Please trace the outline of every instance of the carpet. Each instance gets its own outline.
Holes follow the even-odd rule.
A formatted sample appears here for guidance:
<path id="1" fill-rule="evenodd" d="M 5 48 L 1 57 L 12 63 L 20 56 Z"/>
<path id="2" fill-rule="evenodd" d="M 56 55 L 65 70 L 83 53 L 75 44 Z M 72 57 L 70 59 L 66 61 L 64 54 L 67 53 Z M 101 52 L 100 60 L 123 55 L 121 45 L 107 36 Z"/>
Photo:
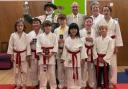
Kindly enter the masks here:
<path id="1" fill-rule="evenodd" d="M 0 84 L 0 89 L 14 89 L 15 87 L 15 85 L 13 84 Z M 34 88 L 29 86 L 29 87 L 26 88 L 29 89 L 37 89 L 39 88 L 35 88 L 34 86 Z"/>
<path id="2" fill-rule="evenodd" d="M 124 72 L 118 72 L 117 77 L 117 82 L 120 83 L 128 83 L 128 73 Z M 127 89 L 128 89 L 128 88 L 127 87 Z"/>
<path id="3" fill-rule="evenodd" d="M 14 89 L 15 85 L 11 84 L 0 84 L 0 89 Z M 115 89 L 128 89 L 128 82 L 127 84 L 123 83 L 125 84 L 119 84 L 115 85 L 118 87 Z M 35 88 L 27 87 L 27 89 L 37 89 L 39 88 Z"/>
<path id="4" fill-rule="evenodd" d="M 117 89 L 128 89 L 128 82 L 127 84 L 123 83 L 125 84 L 121 83 L 123 84 L 117 84 Z"/>

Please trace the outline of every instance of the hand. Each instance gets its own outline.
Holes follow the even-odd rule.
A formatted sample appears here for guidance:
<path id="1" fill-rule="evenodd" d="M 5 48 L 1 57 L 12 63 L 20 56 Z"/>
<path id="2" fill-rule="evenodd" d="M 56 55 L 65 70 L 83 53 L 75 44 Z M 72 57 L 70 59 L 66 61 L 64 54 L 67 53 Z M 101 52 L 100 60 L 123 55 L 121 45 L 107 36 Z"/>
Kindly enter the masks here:
<path id="1" fill-rule="evenodd" d="M 91 42 L 93 42 L 93 38 L 91 37 L 86 37 L 85 40 Z"/>
<path id="2" fill-rule="evenodd" d="M 50 58 L 55 54 L 52 52 L 50 52 L 48 56 L 48 58 Z"/>
<path id="3" fill-rule="evenodd" d="M 114 54 L 118 53 L 118 47 L 115 47 L 114 50 Z"/>
<path id="4" fill-rule="evenodd" d="M 59 39 L 58 43 L 60 44 L 65 42 L 64 41 L 63 39 Z"/>
<path id="5" fill-rule="evenodd" d="M 81 64 L 85 64 L 85 59 L 81 59 Z"/>
<path id="6" fill-rule="evenodd" d="M 98 59 L 100 63 L 104 63 L 104 61 L 102 57 L 100 58 L 98 58 Z"/>
<path id="7" fill-rule="evenodd" d="M 64 63 L 64 60 L 62 59 L 59 60 L 61 61 L 59 62 Z"/>
<path id="8" fill-rule="evenodd" d="M 72 60 L 68 60 L 69 63 L 72 63 Z"/>
<path id="9" fill-rule="evenodd" d="M 14 56 L 15 55 L 11 54 L 11 62 L 15 61 L 14 60 Z"/>
<path id="10" fill-rule="evenodd" d="M 33 45 L 35 43 L 32 41 L 31 40 L 30 45 Z"/>

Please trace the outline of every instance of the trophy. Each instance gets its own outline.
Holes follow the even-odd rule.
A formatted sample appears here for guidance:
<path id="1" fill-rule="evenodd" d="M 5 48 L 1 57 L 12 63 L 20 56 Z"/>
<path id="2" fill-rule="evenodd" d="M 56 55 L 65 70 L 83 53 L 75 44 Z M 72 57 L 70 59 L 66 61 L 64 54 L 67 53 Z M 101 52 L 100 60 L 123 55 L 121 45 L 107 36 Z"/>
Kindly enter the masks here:
<path id="1" fill-rule="evenodd" d="M 24 5 L 23 6 L 24 10 L 23 8 L 23 14 L 26 15 L 27 14 L 28 16 L 29 12 L 29 7 L 28 0 L 24 0 Z"/>
<path id="2" fill-rule="evenodd" d="M 58 36 L 60 37 L 58 38 L 63 39 L 63 35 L 62 34 Z"/>
<path id="3" fill-rule="evenodd" d="M 36 44 L 37 40 L 35 37 L 33 40 L 33 44 Z"/>
<path id="4" fill-rule="evenodd" d="M 36 38 L 32 39 L 32 40 L 30 44 L 32 49 L 35 50 L 36 49 L 36 45 L 37 39 Z"/>

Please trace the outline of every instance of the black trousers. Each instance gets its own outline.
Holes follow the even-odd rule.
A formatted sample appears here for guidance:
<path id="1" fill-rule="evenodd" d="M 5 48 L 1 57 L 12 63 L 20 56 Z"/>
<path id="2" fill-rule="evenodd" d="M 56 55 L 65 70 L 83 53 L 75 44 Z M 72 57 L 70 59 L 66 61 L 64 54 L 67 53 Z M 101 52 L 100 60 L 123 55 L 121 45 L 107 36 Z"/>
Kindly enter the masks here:
<path id="1" fill-rule="evenodd" d="M 108 87 L 109 83 L 109 66 L 108 63 L 105 67 L 107 68 L 104 68 L 104 66 L 99 66 L 97 71 L 97 66 L 95 66 L 96 70 L 96 77 L 97 87 L 102 87 L 103 84 L 103 87 Z M 105 71 L 105 69 L 106 69 L 106 70 Z M 105 77 L 105 75 L 106 75 L 106 76 Z M 103 81 L 103 82 L 102 83 L 102 81 Z"/>

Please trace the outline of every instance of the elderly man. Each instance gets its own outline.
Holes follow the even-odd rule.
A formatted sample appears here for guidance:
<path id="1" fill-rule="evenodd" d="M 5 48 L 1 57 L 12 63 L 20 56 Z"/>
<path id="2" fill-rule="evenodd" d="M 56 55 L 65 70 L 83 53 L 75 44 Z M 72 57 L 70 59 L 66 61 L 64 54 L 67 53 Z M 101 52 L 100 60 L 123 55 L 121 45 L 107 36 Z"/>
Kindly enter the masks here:
<path id="1" fill-rule="evenodd" d="M 81 29 L 83 26 L 83 16 L 85 15 L 80 14 L 79 11 L 79 6 L 77 2 L 73 2 L 71 6 L 72 8 L 72 13 L 71 14 L 67 16 L 67 21 L 68 25 L 72 23 L 74 23 L 78 24 L 79 28 Z"/>
<path id="2" fill-rule="evenodd" d="M 43 21 L 48 20 L 52 22 L 52 23 L 56 22 L 55 19 L 55 17 L 54 10 L 57 9 L 57 6 L 50 2 L 48 2 L 48 3 L 44 5 L 44 7 L 45 15 L 38 16 L 38 18 L 42 21 L 40 22 L 45 22 Z"/>
<path id="3" fill-rule="evenodd" d="M 53 26 L 53 30 L 57 27 L 58 27 L 57 21 L 57 17 L 54 13 L 54 10 L 58 9 L 56 8 L 58 7 L 51 2 L 49 2 L 45 4 L 44 7 L 45 14 L 43 15 L 42 15 L 35 17 L 41 20 L 41 24 L 42 23 L 46 20 L 48 20 L 52 22 L 53 23 L 52 28 Z M 30 23 L 32 23 L 32 17 L 29 15 L 24 15 L 25 20 L 29 22 Z"/>

